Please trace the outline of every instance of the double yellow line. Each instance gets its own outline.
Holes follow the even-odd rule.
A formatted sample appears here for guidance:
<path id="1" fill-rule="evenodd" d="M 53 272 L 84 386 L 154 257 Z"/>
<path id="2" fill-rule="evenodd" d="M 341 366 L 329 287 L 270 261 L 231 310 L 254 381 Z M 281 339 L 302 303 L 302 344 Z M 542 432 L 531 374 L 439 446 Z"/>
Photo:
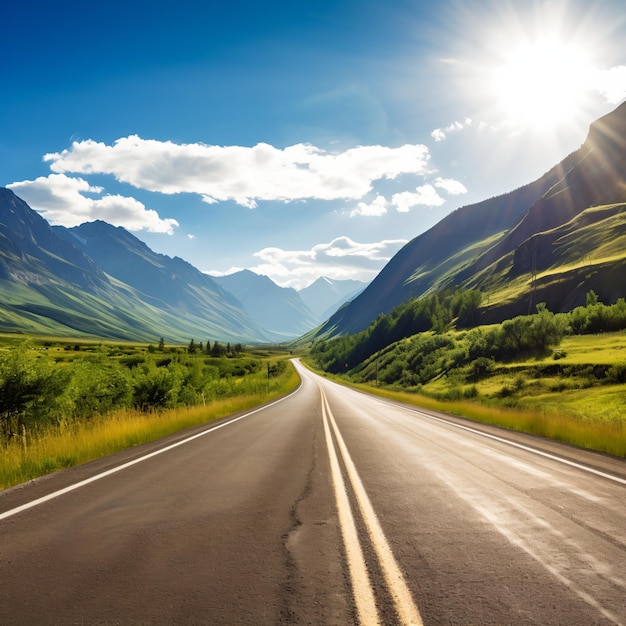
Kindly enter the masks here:
<path id="1" fill-rule="evenodd" d="M 381 527 L 375 512 L 365 490 L 334 418 L 324 391 L 320 385 L 324 427 L 339 518 L 357 612 L 360 623 L 368 626 L 381 623 L 374 592 L 367 568 L 341 468 L 333 440 L 332 431 L 371 543 L 375 551 L 389 594 L 393 600 L 398 619 L 401 624 L 423 626 L 422 619 Z"/>

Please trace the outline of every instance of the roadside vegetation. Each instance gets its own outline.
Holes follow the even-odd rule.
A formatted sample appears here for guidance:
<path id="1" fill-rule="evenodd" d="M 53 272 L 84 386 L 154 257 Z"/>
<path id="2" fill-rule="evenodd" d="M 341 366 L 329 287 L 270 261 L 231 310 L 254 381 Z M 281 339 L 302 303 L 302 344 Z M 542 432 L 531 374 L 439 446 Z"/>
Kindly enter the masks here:
<path id="1" fill-rule="evenodd" d="M 56 470 L 78 464 L 135 445 L 154 440 L 182 429 L 258 405 L 284 394 L 295 388 L 300 380 L 280 350 L 244 351 L 244 347 L 192 341 L 186 346 L 123 344 L 28 340 L 8 336 L 0 339 L 0 488 L 4 488 Z"/>
<path id="2" fill-rule="evenodd" d="M 602 304 L 593 292 L 588 293 L 586 305 L 564 314 L 553 314 L 540 303 L 535 313 L 487 326 L 471 326 L 479 296 L 461 292 L 447 292 L 402 305 L 387 315 L 381 315 L 367 330 L 355 335 L 314 343 L 309 358 L 313 365 L 353 383 L 375 388 L 380 393 L 397 392 L 418 404 L 616 455 L 626 457 L 626 335 L 626 302 L 622 299 L 611 305 Z"/>

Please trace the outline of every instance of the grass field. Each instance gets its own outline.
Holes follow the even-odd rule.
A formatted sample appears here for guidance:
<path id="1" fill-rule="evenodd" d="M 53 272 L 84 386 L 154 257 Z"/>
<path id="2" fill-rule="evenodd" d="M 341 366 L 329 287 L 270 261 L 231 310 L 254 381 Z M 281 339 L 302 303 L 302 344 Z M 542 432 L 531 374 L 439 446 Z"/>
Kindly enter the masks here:
<path id="1" fill-rule="evenodd" d="M 84 463 L 122 450 L 158 439 L 190 427 L 206 423 L 237 412 L 246 410 L 278 397 L 294 389 L 300 383 L 294 370 L 290 372 L 281 385 L 269 393 L 243 396 L 216 401 L 207 406 L 174 409 L 152 414 L 137 412 L 121 411 L 90 421 L 81 422 L 70 428 L 51 431 L 31 441 L 11 443 L 0 455 L 0 490 L 52 472 Z"/>
<path id="2" fill-rule="evenodd" d="M 257 350 L 240 358 L 209 359 L 212 370 L 231 368 L 233 373 L 225 374 L 224 382 L 215 381 L 228 396 L 209 399 L 193 406 L 179 406 L 146 411 L 124 408 L 87 418 L 64 418 L 43 428 L 31 431 L 27 430 L 0 446 L 0 490 L 52 472 L 86 462 L 134 446 L 153 441 L 186 428 L 203 424 L 262 404 L 288 393 L 297 387 L 299 379 L 293 367 L 278 368 L 270 378 L 270 369 L 286 357 L 267 350 Z M 45 358 L 54 361 L 57 367 L 69 368 L 73 362 L 102 350 L 102 346 L 96 342 L 71 342 L 51 338 L 36 340 L 33 350 L 45 352 Z M 105 346 L 111 359 L 124 359 L 128 353 L 132 357 L 148 358 L 149 354 L 146 345 L 131 343 L 116 343 Z M 242 367 L 256 359 L 263 359 L 261 367 L 249 374 L 236 372 L 237 367 Z M 1 337 L 0 350 L 7 350 L 20 341 L 13 337 Z M 207 362 L 200 355 L 200 361 Z M 180 346 L 172 349 L 180 351 Z"/>
<path id="3" fill-rule="evenodd" d="M 609 375 L 612 368 L 622 368 L 626 372 L 626 332 L 592 335 L 566 336 L 557 350 L 553 354 L 505 363 L 498 363 L 491 374 L 473 382 L 468 382 L 465 369 L 454 370 L 414 389 L 404 389 L 398 385 L 383 386 L 372 383 L 354 385 L 367 391 L 416 405 L 550 438 L 570 444 L 626 458 L 626 382 L 612 382 Z M 347 375 L 338 375 L 337 381 L 354 384 Z"/>

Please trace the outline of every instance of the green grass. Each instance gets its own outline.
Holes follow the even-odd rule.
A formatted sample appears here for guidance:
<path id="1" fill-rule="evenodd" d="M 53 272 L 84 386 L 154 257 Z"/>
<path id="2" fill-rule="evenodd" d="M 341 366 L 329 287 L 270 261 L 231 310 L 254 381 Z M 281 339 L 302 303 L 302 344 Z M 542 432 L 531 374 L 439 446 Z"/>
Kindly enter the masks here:
<path id="1" fill-rule="evenodd" d="M 565 352 L 566 356 L 558 362 L 565 364 L 614 364 L 620 362 L 626 362 L 626 333 L 618 332 L 592 335 L 566 336 L 559 347 L 560 350 Z"/>
<path id="2" fill-rule="evenodd" d="M 479 422 L 537 435 L 586 449 L 598 451 L 620 457 L 626 457 L 626 423 L 621 412 L 614 405 L 600 416 L 592 419 L 586 416 L 576 415 L 575 411 L 576 401 L 564 402 L 540 402 L 526 409 L 494 405 L 489 405 L 470 400 L 440 401 L 419 394 L 374 388 L 369 385 L 355 385 L 355 387 L 371 393 L 417 406 L 467 418 Z M 591 397 L 588 393 L 584 398 L 579 396 L 577 402 L 596 413 L 600 393 Z M 602 395 L 617 396 L 618 403 L 623 407 L 626 399 L 626 392 L 622 386 L 621 390 L 602 390 Z"/>
<path id="3" fill-rule="evenodd" d="M 541 363 L 549 364 L 554 362 L 550 357 L 541 361 L 534 359 L 521 363 L 508 364 L 495 374 L 472 385 L 451 378 L 441 377 L 421 388 L 425 393 L 414 392 L 393 387 L 377 387 L 370 383 L 355 384 L 345 375 L 333 375 L 321 372 L 307 359 L 307 365 L 327 377 L 357 389 L 420 407 L 467 418 L 475 421 L 533 434 L 576 446 L 626 458 L 626 384 L 592 384 L 584 379 L 565 378 L 556 376 L 534 378 L 528 373 Z M 562 343 L 569 355 L 554 363 L 578 365 L 614 363 L 616 356 L 626 349 L 626 336 L 623 332 L 595 336 L 569 337 Z M 475 386 L 479 395 L 474 399 L 436 399 L 456 396 L 462 398 L 464 392 Z M 502 388 L 510 389 L 510 395 L 502 396 Z M 569 381 L 571 387 L 561 385 Z"/>
<path id="4" fill-rule="evenodd" d="M 214 401 L 204 406 L 180 408 L 151 413 L 124 410 L 90 420 L 84 420 L 50 430 L 35 438 L 14 440 L 0 452 L 0 490 L 55 471 L 87 462 L 130 447 L 156 440 L 189 427 L 206 423 L 237 412 L 246 410 L 286 394 L 297 387 L 300 380 L 290 363 L 284 374 L 274 379 L 264 392 L 243 395 Z"/>
<path id="5" fill-rule="evenodd" d="M 566 281 L 573 284 L 574 278 L 581 274 L 586 274 L 595 270 L 603 271 L 606 266 L 618 263 L 626 257 L 626 204 L 616 204 L 589 208 L 578 215 L 570 222 L 551 231 L 556 237 L 553 252 L 554 261 L 552 265 L 539 271 L 533 279 L 545 285 L 550 284 L 556 287 L 561 282 Z M 489 307 L 517 301 L 532 290 L 533 278 L 529 272 L 513 278 L 508 273 L 509 267 L 513 260 L 511 255 L 508 265 L 499 261 L 500 273 L 495 274 L 495 265 L 483 271 L 486 287 L 486 297 L 483 304 Z"/>

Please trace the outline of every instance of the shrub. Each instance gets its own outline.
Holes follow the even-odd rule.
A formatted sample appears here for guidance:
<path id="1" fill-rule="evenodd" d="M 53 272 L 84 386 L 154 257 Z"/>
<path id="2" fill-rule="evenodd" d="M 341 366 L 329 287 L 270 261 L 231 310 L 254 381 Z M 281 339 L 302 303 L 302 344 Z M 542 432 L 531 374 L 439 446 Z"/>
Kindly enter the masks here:
<path id="1" fill-rule="evenodd" d="M 60 405 L 60 399 L 69 382 L 68 370 L 57 367 L 48 357 L 38 357 L 25 346 L 4 353 L 0 353 L 0 422 L 1 434 L 5 442 L 24 431 L 24 429 L 36 427 L 42 423 L 59 419 L 60 415 L 57 409 Z"/>
<path id="2" fill-rule="evenodd" d="M 606 381 L 615 384 L 619 384 L 626 383 L 626 363 L 622 363 L 620 364 L 616 364 L 610 367 L 606 372 Z"/>
<path id="3" fill-rule="evenodd" d="M 471 380 L 477 381 L 483 378 L 490 376 L 493 372 L 495 370 L 496 364 L 494 360 L 486 357 L 480 357 L 471 362 Z"/>
<path id="4" fill-rule="evenodd" d="M 133 406 L 143 411 L 174 406 L 178 389 L 178 382 L 177 378 L 169 368 L 157 368 L 153 366 L 144 370 L 133 382 Z"/>

